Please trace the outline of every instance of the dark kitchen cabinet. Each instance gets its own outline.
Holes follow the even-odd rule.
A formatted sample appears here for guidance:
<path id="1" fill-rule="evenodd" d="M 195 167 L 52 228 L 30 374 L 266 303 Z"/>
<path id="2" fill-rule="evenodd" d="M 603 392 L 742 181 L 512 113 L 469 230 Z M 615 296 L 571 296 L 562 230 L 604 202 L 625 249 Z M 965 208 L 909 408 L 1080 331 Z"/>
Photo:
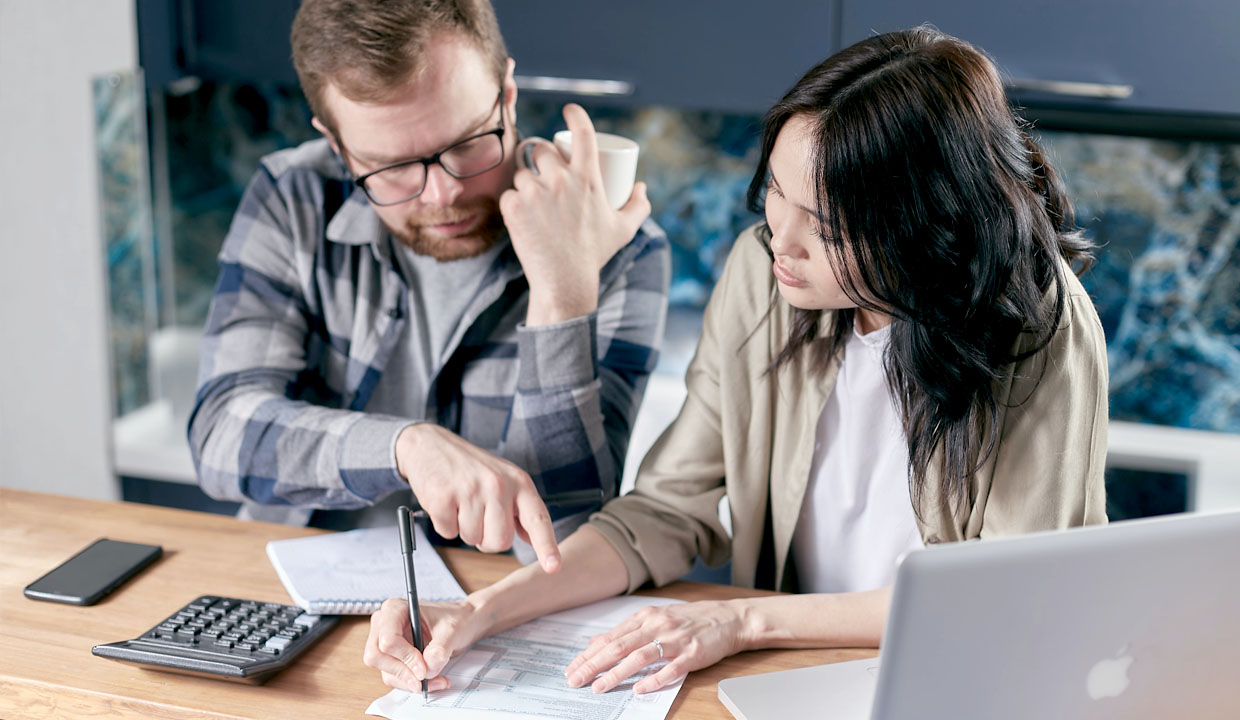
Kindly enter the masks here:
<path id="1" fill-rule="evenodd" d="M 764 111 L 808 69 L 837 50 L 836 20 L 839 0 L 770 0 L 760 3 L 747 0 L 627 0 L 623 2 L 584 2 L 580 0 L 493 0 L 521 84 L 529 89 L 586 80 L 611 81 L 612 101 L 636 105 L 660 105 L 755 113 Z"/>
<path id="2" fill-rule="evenodd" d="M 804 71 L 836 50 L 838 0 L 773 0 L 764 4 L 743 0 L 627 0 L 620 2 L 568 0 L 493 0 L 511 56 L 516 59 L 520 85 L 528 92 L 549 92 L 567 97 L 599 94 L 593 100 L 632 105 L 656 104 L 727 111 L 762 112 L 796 81 Z M 288 37 L 299 0 L 137 0 L 141 57 L 149 86 L 164 86 L 184 76 L 223 81 L 296 83 Z"/>
<path id="3" fill-rule="evenodd" d="M 1240 122 L 1240 3 L 1214 0 L 1043 0 L 1037 3 L 995 2 L 989 0 L 776 0 L 492 0 L 525 92 L 556 92 L 564 98 L 602 92 L 591 101 L 643 106 L 658 105 L 751 113 L 762 112 L 816 62 L 869 34 L 930 22 L 989 51 L 1011 82 L 1010 95 L 1021 105 L 1123 117 L 1125 113 L 1167 115 L 1180 127 L 1187 114 Z M 149 85 L 162 87 L 186 75 L 215 81 L 296 83 L 287 37 L 299 0 L 137 0 L 141 60 Z"/>
<path id="4" fill-rule="evenodd" d="M 148 87 L 162 87 L 188 75 L 206 80 L 293 84 L 298 82 L 292 63 L 289 37 L 292 21 L 300 4 L 299 0 L 137 0 L 137 13 L 140 59 Z"/>
<path id="5" fill-rule="evenodd" d="M 872 34 L 926 23 L 982 47 L 994 58 L 1010 82 L 1009 95 L 1021 103 L 1144 112 L 1240 114 L 1240 3 L 1215 0 L 1041 0 L 1037 2 L 995 2 L 991 0 L 952 0 L 938 3 L 921 0 L 844 0 L 840 24 L 842 47 Z"/>

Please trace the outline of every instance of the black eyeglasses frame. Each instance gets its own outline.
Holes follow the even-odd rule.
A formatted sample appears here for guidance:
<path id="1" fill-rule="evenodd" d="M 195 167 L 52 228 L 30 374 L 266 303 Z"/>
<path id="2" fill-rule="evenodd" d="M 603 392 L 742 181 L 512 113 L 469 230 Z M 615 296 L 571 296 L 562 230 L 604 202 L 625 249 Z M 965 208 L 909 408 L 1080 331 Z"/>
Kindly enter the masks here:
<path id="1" fill-rule="evenodd" d="M 494 169 L 502 164 L 506 156 L 503 140 L 507 128 L 501 103 L 504 89 L 502 82 L 495 104 L 500 106 L 499 127 L 464 138 L 455 142 L 430 156 L 403 161 L 374 170 L 354 178 L 353 183 L 360 188 L 374 205 L 385 206 L 398 205 L 420 196 L 425 189 L 431 166 L 438 164 L 450 176 L 457 179 L 463 179 L 478 176 Z M 416 193 L 399 200 L 387 202 L 379 201 L 367 186 L 366 181 L 377 174 L 394 169 L 408 166 L 421 163 L 424 167 L 424 177 L 422 186 Z M 478 171 L 465 174 L 458 174 L 440 161 L 442 157 L 456 148 L 468 143 L 491 135 L 497 135 L 501 143 L 500 157 L 494 165 Z M 344 150 L 343 142 L 337 137 L 338 145 Z"/>

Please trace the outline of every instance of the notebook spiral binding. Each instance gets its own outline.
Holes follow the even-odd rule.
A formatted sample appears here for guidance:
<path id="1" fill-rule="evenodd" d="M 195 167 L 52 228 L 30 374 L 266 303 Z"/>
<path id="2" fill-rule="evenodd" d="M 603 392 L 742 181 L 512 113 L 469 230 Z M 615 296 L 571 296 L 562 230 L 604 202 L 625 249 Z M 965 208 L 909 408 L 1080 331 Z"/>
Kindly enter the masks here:
<path id="1" fill-rule="evenodd" d="M 316 601 L 310 604 L 308 612 L 312 614 L 326 615 L 353 614 L 368 614 L 377 611 L 381 605 L 381 602 L 366 600 L 351 600 L 330 599 Z"/>

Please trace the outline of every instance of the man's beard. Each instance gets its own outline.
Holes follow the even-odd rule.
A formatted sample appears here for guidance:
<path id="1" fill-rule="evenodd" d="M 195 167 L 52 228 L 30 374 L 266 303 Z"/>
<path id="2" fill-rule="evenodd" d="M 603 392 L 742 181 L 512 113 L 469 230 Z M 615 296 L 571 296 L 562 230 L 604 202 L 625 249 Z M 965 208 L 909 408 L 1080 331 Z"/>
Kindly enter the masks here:
<path id="1" fill-rule="evenodd" d="M 480 198 L 464 204 L 443 208 L 426 208 L 416 216 L 407 218 L 403 227 L 389 227 L 389 231 L 402 243 L 418 254 L 428 256 L 440 262 L 446 262 L 478 256 L 494 246 L 505 232 L 502 216 L 495 198 Z M 429 226 L 462 221 L 480 214 L 484 217 L 466 234 L 447 238 L 429 231 Z"/>

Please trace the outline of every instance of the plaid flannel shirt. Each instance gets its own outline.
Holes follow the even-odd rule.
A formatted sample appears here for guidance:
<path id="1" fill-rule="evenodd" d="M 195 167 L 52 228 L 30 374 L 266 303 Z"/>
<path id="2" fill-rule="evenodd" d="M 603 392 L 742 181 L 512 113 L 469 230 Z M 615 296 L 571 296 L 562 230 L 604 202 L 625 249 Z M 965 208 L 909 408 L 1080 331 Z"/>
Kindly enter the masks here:
<path id="1" fill-rule="evenodd" d="M 363 412 L 386 364 L 404 357 L 393 350 L 409 315 L 410 293 L 394 264 L 392 238 L 324 139 L 266 156 L 243 197 L 219 257 L 220 273 L 202 343 L 197 396 L 187 432 L 201 486 L 210 497 L 269 506 L 346 509 L 365 507 L 408 485 L 396 471 L 395 436 L 413 420 Z M 662 338 L 670 273 L 670 250 L 663 232 L 650 219 L 601 271 L 599 309 L 588 315 L 548 326 L 524 327 L 529 288 L 511 245 L 506 246 L 485 275 L 449 345 L 448 358 L 429 386 L 425 418 L 526 469 L 544 494 L 599 487 L 608 499 L 616 494 L 631 427 Z"/>

